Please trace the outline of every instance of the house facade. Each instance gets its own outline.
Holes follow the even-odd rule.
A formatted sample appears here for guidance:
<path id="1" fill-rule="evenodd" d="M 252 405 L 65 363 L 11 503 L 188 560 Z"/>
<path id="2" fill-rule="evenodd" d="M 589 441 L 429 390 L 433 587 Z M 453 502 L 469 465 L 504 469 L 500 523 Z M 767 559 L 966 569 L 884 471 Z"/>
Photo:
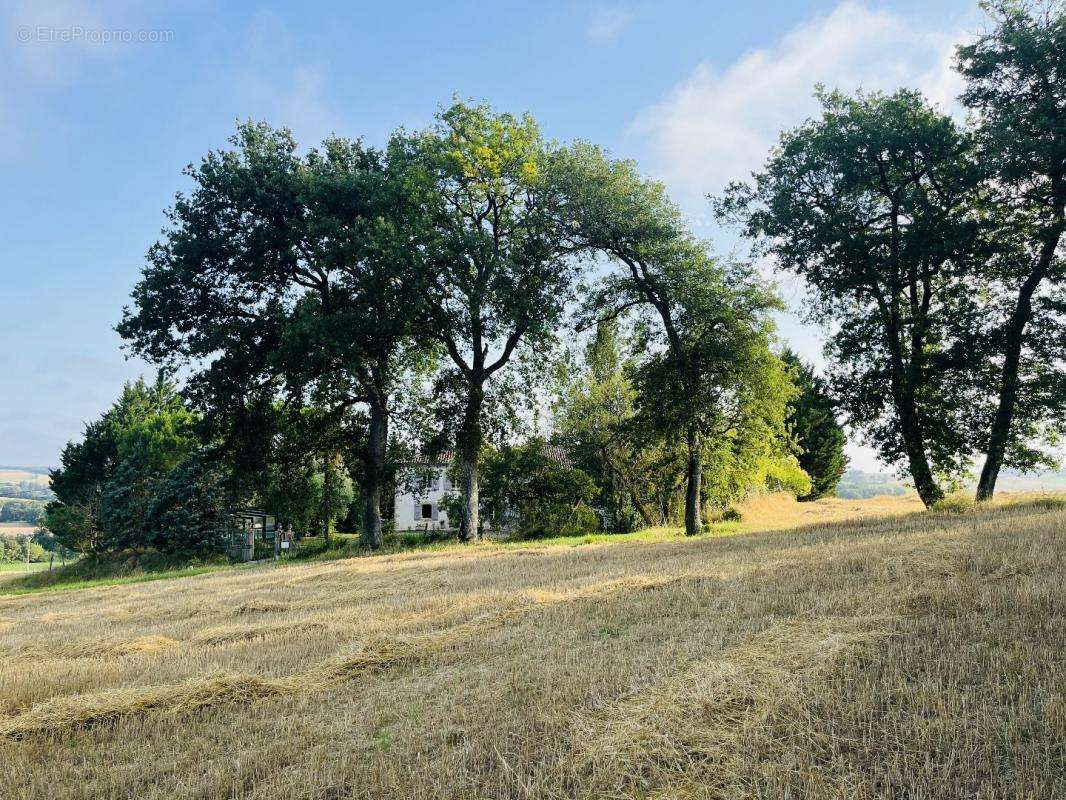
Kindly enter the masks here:
<path id="1" fill-rule="evenodd" d="M 449 522 L 446 510 L 440 506 L 444 497 L 457 494 L 458 487 L 454 486 L 447 475 L 448 460 L 432 463 L 419 462 L 408 465 L 400 474 L 395 495 L 394 518 L 396 531 L 450 530 L 455 526 Z"/>

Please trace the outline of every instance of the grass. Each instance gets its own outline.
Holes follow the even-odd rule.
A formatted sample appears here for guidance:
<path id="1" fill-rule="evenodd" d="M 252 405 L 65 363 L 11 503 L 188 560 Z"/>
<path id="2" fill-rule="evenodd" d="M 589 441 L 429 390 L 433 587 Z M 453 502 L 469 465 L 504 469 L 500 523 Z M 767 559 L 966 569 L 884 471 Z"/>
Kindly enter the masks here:
<path id="1" fill-rule="evenodd" d="M 287 562 L 276 568 L 227 570 L 175 580 L 56 593 L 48 598 L 0 596 L 0 797 L 9 798 L 747 798 L 1006 798 L 1066 796 L 1066 597 L 1066 507 L 1050 498 L 956 512 L 915 513 L 904 501 L 891 512 L 874 504 L 867 515 L 834 502 L 789 510 L 772 498 L 760 501 L 779 529 L 748 531 L 754 509 L 737 528 L 687 540 L 668 529 L 603 540 L 456 546 L 347 559 Z"/>
<path id="2" fill-rule="evenodd" d="M 82 558 L 62 566 L 54 564 L 51 571 L 47 570 L 47 562 L 43 563 L 40 570 L 5 580 L 0 585 L 0 596 L 83 589 L 106 586 L 113 586 L 187 577 L 236 568 L 225 559 L 203 563 L 176 559 L 156 553 L 122 554 Z"/>
<path id="3" fill-rule="evenodd" d="M 0 573 L 21 573 L 34 572 L 48 569 L 48 562 L 31 562 L 27 563 L 22 561 L 0 561 Z"/>

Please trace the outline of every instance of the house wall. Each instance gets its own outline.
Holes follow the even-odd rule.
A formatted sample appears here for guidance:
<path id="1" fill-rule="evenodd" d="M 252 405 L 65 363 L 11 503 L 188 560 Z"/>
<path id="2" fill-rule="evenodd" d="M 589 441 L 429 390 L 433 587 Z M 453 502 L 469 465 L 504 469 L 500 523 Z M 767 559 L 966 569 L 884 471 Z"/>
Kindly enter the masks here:
<path id="1" fill-rule="evenodd" d="M 419 467 L 398 482 L 395 498 L 394 515 L 396 530 L 403 531 L 450 529 L 447 513 L 440 507 L 440 500 L 447 494 L 454 494 L 457 490 L 446 476 L 446 466 L 435 466 L 428 468 L 430 479 L 428 484 L 422 480 L 427 473 L 427 467 Z M 423 516 L 423 505 L 430 505 L 430 517 Z"/>

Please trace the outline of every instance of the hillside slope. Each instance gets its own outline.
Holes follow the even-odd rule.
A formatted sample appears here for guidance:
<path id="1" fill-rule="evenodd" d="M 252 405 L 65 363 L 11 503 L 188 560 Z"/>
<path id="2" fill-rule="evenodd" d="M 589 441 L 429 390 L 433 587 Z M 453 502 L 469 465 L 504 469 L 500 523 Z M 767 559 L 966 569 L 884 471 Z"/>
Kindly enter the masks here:
<path id="1" fill-rule="evenodd" d="M 920 514 L 809 526 L 800 530 L 697 540 L 514 549 L 486 546 L 201 576 L 179 580 L 28 597 L 0 597 L 0 797 L 309 798 L 1053 797 L 1066 795 L 1066 678 L 1062 657 L 1066 643 L 1066 510 L 1018 505 L 955 516 Z"/>

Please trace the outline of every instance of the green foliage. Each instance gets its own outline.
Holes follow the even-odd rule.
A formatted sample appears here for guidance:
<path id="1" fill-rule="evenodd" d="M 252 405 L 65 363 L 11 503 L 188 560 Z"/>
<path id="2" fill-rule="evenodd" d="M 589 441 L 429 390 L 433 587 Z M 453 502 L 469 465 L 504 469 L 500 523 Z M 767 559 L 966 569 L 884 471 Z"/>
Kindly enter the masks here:
<path id="1" fill-rule="evenodd" d="M 799 499 L 813 499 L 814 482 L 808 471 L 791 456 L 783 456 L 770 459 L 765 463 L 763 470 L 765 474 L 765 485 L 767 490 L 773 492 L 786 492 L 794 495 Z"/>
<path id="2" fill-rule="evenodd" d="M 588 504 L 596 494 L 596 488 L 590 477 L 581 470 L 573 467 L 563 455 L 540 439 L 534 439 L 520 446 L 506 446 L 488 455 L 484 464 L 483 504 L 493 521 L 493 528 L 509 530 L 517 539 L 557 535 L 575 535 L 599 529 L 599 521 Z"/>
<path id="3" fill-rule="evenodd" d="M 48 557 L 47 551 L 32 536 L 20 536 L 16 537 L 0 537 L 0 561 L 7 562 L 25 562 L 38 563 L 46 561 Z"/>
<path id="4" fill-rule="evenodd" d="M 846 439 L 843 427 L 836 418 L 836 404 L 830 396 L 823 380 L 815 375 L 813 369 L 790 350 L 786 350 L 781 357 L 791 371 L 798 393 L 791 403 L 786 423 L 796 446 L 798 463 L 810 478 L 810 491 L 796 495 L 801 500 L 811 500 L 834 495 L 840 479 L 847 468 L 848 460 L 844 450 Z"/>
<path id="5" fill-rule="evenodd" d="M 190 556 L 204 556 L 222 551 L 227 543 L 228 517 L 232 510 L 232 500 L 225 486 L 223 473 L 215 466 L 208 453 L 196 453 L 171 470 L 154 489 L 153 496 L 147 511 L 145 524 L 147 544 L 162 553 L 183 554 Z"/>
<path id="6" fill-rule="evenodd" d="M 202 411 L 244 485 L 261 489 L 269 478 L 263 464 L 281 458 L 301 460 L 344 451 L 359 468 L 373 543 L 378 543 L 381 521 L 376 499 L 387 477 L 386 448 L 390 402 L 407 371 L 431 349 L 411 335 L 422 293 L 416 265 L 423 258 L 412 238 L 421 228 L 421 183 L 403 161 L 356 141 L 332 137 L 302 156 L 290 132 L 252 123 L 240 125 L 229 150 L 211 152 L 187 171 L 194 187 L 190 194 L 178 196 L 169 214 L 171 225 L 149 253 L 148 263 L 119 330 L 136 352 L 152 362 L 189 367 L 188 394 Z M 271 439 L 287 426 L 287 441 L 297 452 L 276 450 Z"/>
<path id="7" fill-rule="evenodd" d="M 677 458 L 663 456 L 666 449 L 660 444 L 635 435 L 632 422 L 636 413 L 636 391 L 631 378 L 633 361 L 623 357 L 623 343 L 617 321 L 610 320 L 599 323 L 584 352 L 583 361 L 560 374 L 560 386 L 553 419 L 555 434 L 576 466 L 591 477 L 598 489 L 594 503 L 601 516 L 604 528 L 613 532 L 625 532 L 667 522 L 661 510 L 672 505 L 669 488 L 676 483 Z"/>
<path id="8" fill-rule="evenodd" d="M 975 502 L 972 497 L 956 492 L 947 495 L 935 503 L 930 509 L 934 511 L 947 514 L 962 514 L 971 512 L 975 510 Z"/>
<path id="9" fill-rule="evenodd" d="M 542 350 L 552 342 L 566 302 L 572 295 L 577 262 L 569 257 L 570 244 L 558 194 L 546 166 L 556 148 L 544 140 L 533 118 L 494 112 L 488 105 L 457 102 L 439 114 L 435 127 L 416 135 L 397 134 L 390 143 L 389 156 L 393 163 L 403 162 L 410 178 L 423 188 L 425 216 L 419 239 L 422 306 L 419 314 L 426 336 L 436 341 L 450 358 L 454 368 L 444 375 L 446 390 L 437 394 L 456 400 L 454 437 L 459 458 L 476 484 L 476 466 L 484 435 L 485 396 L 495 390 L 500 404 L 515 403 L 528 396 L 519 382 L 504 380 L 501 373 L 519 350 Z M 477 527 L 477 508 L 467 503 L 461 518 L 461 535 L 469 539 Z M 531 371 L 538 361 L 530 358 L 520 364 Z"/>
<path id="10" fill-rule="evenodd" d="M 46 503 L 37 500 L 21 499 L 0 500 L 0 522 L 20 521 L 37 524 L 43 519 Z"/>
<path id="11" fill-rule="evenodd" d="M 785 134 L 752 185 L 733 185 L 718 208 L 724 216 L 736 218 L 783 269 L 803 277 L 810 286 L 809 317 L 833 327 L 826 351 L 832 364 L 832 387 L 849 419 L 877 447 L 883 459 L 908 470 L 927 505 L 944 494 L 934 475 L 956 475 L 964 469 L 972 446 L 973 366 L 963 333 L 979 299 L 971 275 L 983 256 L 979 235 L 980 173 L 969 137 L 947 116 L 914 92 L 902 90 L 890 95 L 821 93 L 822 115 Z"/>
<path id="12" fill-rule="evenodd" d="M 1066 65 L 1066 5 L 1055 1 L 1030 3 L 1013 0 L 995 0 L 982 4 L 993 22 L 971 42 L 957 49 L 957 66 L 966 83 L 961 98 L 975 124 L 977 156 L 985 172 L 989 212 L 984 225 L 991 250 L 981 280 L 985 296 L 974 324 L 973 350 L 984 364 L 977 376 L 983 388 L 975 449 L 987 455 L 978 488 L 979 499 L 992 497 L 1001 467 L 1012 466 L 1022 470 L 1054 467 L 1062 436 L 1066 433 L 1066 334 L 1062 310 L 1066 301 L 1066 264 L 1062 246 L 1066 225 L 1066 94 L 1062 89 Z"/>
<path id="13" fill-rule="evenodd" d="M 61 545 L 75 551 L 96 553 L 159 546 L 164 539 L 172 537 L 167 547 L 181 548 L 184 534 L 169 527 L 162 531 L 156 526 L 167 516 L 161 512 L 154 522 L 148 517 L 161 492 L 173 494 L 176 485 L 188 480 L 191 469 L 187 461 L 199 447 L 196 416 L 188 410 L 174 385 L 161 378 L 151 385 L 142 380 L 126 385 L 119 399 L 100 419 L 87 425 L 83 440 L 67 444 L 61 456 L 61 468 L 52 472 L 52 481 L 57 500 L 47 506 L 44 525 Z M 200 489 L 187 486 L 188 494 L 195 499 Z"/>
<path id="14" fill-rule="evenodd" d="M 566 200 L 566 213 L 573 219 L 574 240 L 590 251 L 604 254 L 618 265 L 585 304 L 584 318 L 615 317 L 630 310 L 637 313 L 638 350 L 645 354 L 635 368 L 636 414 L 632 427 L 673 445 L 681 437 L 687 452 L 686 531 L 697 534 L 703 497 L 702 460 L 705 450 L 714 456 L 732 455 L 737 468 L 725 477 L 715 470 L 716 490 L 733 486 L 739 474 L 754 470 L 761 454 L 742 450 L 739 441 L 756 441 L 747 432 L 762 428 L 772 446 L 777 434 L 766 429 L 781 425 L 789 388 L 779 380 L 780 369 L 769 349 L 774 332 L 770 314 L 782 306 L 774 291 L 748 265 L 712 258 L 705 245 L 689 235 L 680 213 L 659 183 L 641 178 L 633 162 L 608 159 L 597 147 L 581 143 L 556 155 L 551 164 Z"/>

